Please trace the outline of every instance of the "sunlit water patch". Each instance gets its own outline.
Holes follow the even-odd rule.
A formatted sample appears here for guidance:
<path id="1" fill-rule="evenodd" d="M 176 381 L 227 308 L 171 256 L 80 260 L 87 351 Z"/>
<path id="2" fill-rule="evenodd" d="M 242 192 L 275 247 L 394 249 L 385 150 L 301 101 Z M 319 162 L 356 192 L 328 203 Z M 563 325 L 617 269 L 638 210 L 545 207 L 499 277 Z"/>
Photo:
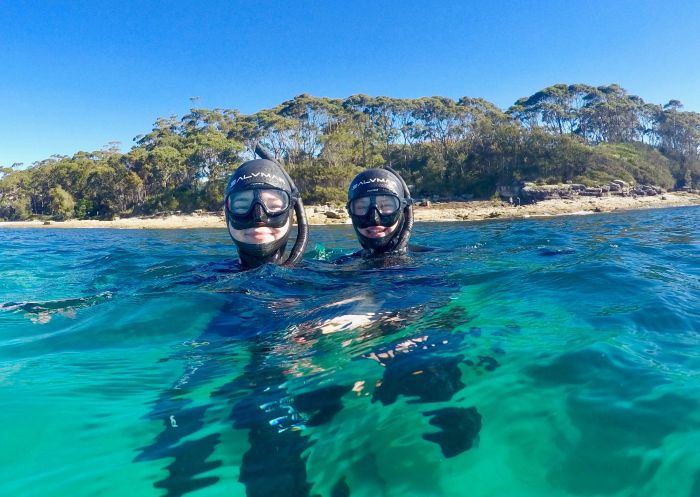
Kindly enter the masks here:
<path id="1" fill-rule="evenodd" d="M 244 273 L 232 271 L 235 251 L 225 231 L 0 230 L 0 431 L 0 495 L 151 496 L 167 495 L 412 496 L 700 496 L 700 360 L 698 350 L 700 327 L 700 208 L 687 208 L 585 217 L 460 224 L 420 224 L 412 240 L 437 250 L 380 261 L 332 265 L 332 260 L 357 248 L 350 227 L 313 228 L 312 237 L 317 246 L 300 268 L 265 267 Z"/>

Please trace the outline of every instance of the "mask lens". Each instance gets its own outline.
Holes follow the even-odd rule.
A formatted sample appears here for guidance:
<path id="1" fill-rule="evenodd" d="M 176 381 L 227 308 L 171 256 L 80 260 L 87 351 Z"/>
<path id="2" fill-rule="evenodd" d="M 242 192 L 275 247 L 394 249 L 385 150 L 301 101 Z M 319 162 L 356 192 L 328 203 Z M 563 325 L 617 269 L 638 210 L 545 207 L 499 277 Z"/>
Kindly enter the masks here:
<path id="1" fill-rule="evenodd" d="M 371 203 L 370 197 L 360 197 L 360 198 L 353 200 L 350 205 L 351 214 L 355 215 L 362 216 L 366 215 L 370 207 Z"/>
<path id="2" fill-rule="evenodd" d="M 230 213 L 235 216 L 248 216 L 256 202 L 262 206 L 267 215 L 276 215 L 284 212 L 290 207 L 290 198 L 288 194 L 282 190 L 270 189 L 256 189 L 252 190 L 244 190 L 232 193 L 227 199 L 226 205 Z"/>
<path id="3" fill-rule="evenodd" d="M 398 210 L 400 203 L 398 198 L 394 196 L 390 195 L 377 195 L 375 199 L 375 204 L 377 209 L 381 215 L 390 215 L 394 213 Z"/>
<path id="4" fill-rule="evenodd" d="M 258 190 L 258 195 L 261 202 L 263 204 L 269 215 L 274 215 L 285 211 L 289 208 L 290 202 L 289 195 L 285 192 L 281 190 L 267 189 Z"/>
<path id="5" fill-rule="evenodd" d="M 227 200 L 227 207 L 230 213 L 237 216 L 245 216 L 250 210 L 255 196 L 253 190 L 242 190 L 244 191 L 235 192 L 230 195 Z"/>
<path id="6" fill-rule="evenodd" d="M 400 201 L 398 197 L 391 195 L 374 195 L 367 197 L 361 197 L 352 201 L 350 205 L 351 214 L 358 216 L 365 216 L 373 206 L 377 209 L 380 215 L 392 215 L 400 208 Z"/>

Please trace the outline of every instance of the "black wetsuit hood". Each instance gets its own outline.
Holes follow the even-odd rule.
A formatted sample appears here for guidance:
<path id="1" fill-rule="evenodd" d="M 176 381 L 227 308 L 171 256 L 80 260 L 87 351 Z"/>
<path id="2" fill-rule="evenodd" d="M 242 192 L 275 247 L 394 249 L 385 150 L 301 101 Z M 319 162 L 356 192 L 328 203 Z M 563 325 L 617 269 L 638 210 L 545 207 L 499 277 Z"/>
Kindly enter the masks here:
<path id="1" fill-rule="evenodd" d="M 270 159 L 257 159 L 246 162 L 239 167 L 230 178 L 226 189 L 225 202 L 227 202 L 230 195 L 238 191 L 260 189 L 275 189 L 285 191 L 289 196 L 291 205 L 283 212 L 274 216 L 266 214 L 261 205 L 255 204 L 251 212 L 246 217 L 240 218 L 232 214 L 226 205 L 225 209 L 228 229 L 232 239 L 237 246 L 242 265 L 246 268 L 254 268 L 266 263 L 293 265 L 300 259 L 306 246 L 307 240 L 306 219 L 296 186 L 281 165 Z M 278 228 L 289 224 L 286 234 L 279 240 L 263 244 L 253 244 L 241 242 L 235 239 L 231 230 L 262 226 Z M 294 248 L 286 260 L 283 256 L 291 228 L 290 216 L 293 209 L 296 213 L 299 232 Z M 262 153 L 258 150 L 259 155 L 269 155 L 263 148 Z"/>
<path id="2" fill-rule="evenodd" d="M 388 167 L 381 169 L 369 169 L 356 176 L 349 187 L 347 208 L 359 241 L 368 256 L 389 252 L 406 250 L 413 224 L 412 201 L 407 185 L 398 173 Z M 397 221 L 393 221 L 389 224 L 384 224 L 381 216 L 376 208 L 372 208 L 367 216 L 355 216 L 350 210 L 350 203 L 357 198 L 383 194 L 393 195 L 401 199 L 402 205 Z M 392 233 L 382 238 L 368 238 L 361 234 L 358 229 L 372 225 L 377 226 L 381 225 L 389 226 L 395 222 L 399 223 Z"/>

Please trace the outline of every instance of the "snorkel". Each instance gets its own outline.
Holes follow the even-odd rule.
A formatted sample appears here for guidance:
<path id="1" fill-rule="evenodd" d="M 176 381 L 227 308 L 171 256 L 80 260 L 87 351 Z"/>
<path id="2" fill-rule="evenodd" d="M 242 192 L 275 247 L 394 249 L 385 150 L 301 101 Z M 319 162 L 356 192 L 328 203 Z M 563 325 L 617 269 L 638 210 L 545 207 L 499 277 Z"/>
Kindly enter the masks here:
<path id="1" fill-rule="evenodd" d="M 406 250 L 413 226 L 412 198 L 405 182 L 397 172 L 388 166 L 382 169 L 371 169 L 364 171 L 354 178 L 348 190 L 348 202 L 346 206 L 359 241 L 365 251 L 365 255 L 373 255 Z M 362 231 L 375 226 L 387 228 L 396 227 L 384 236 L 378 237 L 365 236 Z M 392 198 L 395 203 L 395 209 L 379 206 L 378 203 Z M 364 201 L 362 209 L 358 209 L 357 204 L 352 203 L 360 199 Z"/>
<path id="2" fill-rule="evenodd" d="M 412 199 L 407 185 L 403 178 L 392 168 L 389 166 L 384 166 L 384 169 L 395 175 L 401 183 L 404 193 L 404 197 L 406 201 L 406 205 L 403 210 L 404 218 L 404 224 L 399 233 L 396 245 L 392 250 L 397 251 L 406 251 L 409 241 L 414 223 L 413 210 L 413 199 Z"/>
<path id="3" fill-rule="evenodd" d="M 237 247 L 242 265 L 247 268 L 254 268 L 266 263 L 273 263 L 286 266 L 292 266 L 301 260 L 308 242 L 308 227 L 303 204 L 296 186 L 283 167 L 268 150 L 258 144 L 254 151 L 262 158 L 249 161 L 241 165 L 230 178 L 226 190 L 224 207 L 229 233 Z M 291 228 L 291 210 L 296 213 L 298 233 L 293 247 L 288 257 L 284 258 L 284 251 Z M 260 235 L 249 243 L 243 240 L 245 231 L 257 228 L 268 228 L 273 235 Z M 274 239 L 280 229 L 287 227 L 283 236 Z M 265 242 L 260 240 L 273 237 L 273 241 Z"/>
<path id="4" fill-rule="evenodd" d="M 302 200 L 298 190 L 295 184 L 284 168 L 274 157 L 270 151 L 258 143 L 255 149 L 256 153 L 262 158 L 276 163 L 290 185 L 292 190 L 293 207 L 297 221 L 297 237 L 288 257 L 283 265 L 288 266 L 292 266 L 300 261 L 308 244 L 308 224 Z"/>

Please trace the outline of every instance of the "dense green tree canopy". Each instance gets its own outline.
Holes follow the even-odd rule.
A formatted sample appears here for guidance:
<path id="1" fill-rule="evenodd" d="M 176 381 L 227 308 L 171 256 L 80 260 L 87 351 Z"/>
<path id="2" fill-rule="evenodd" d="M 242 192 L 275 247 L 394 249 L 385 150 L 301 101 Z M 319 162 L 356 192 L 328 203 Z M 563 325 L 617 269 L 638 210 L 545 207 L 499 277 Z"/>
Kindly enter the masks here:
<path id="1" fill-rule="evenodd" d="M 700 113 L 682 111 L 682 104 L 675 99 L 664 105 L 648 103 L 615 84 L 601 86 L 556 84 L 516 101 L 506 112 L 480 98 L 465 97 L 455 100 L 440 96 L 406 99 L 356 94 L 340 100 L 302 94 L 273 108 L 245 116 L 235 110 L 194 108 L 184 117 L 159 118 L 149 133 L 136 137 L 134 147 L 122 154 L 112 144 L 104 150 L 51 157 L 27 167 L 0 167 L 0 218 L 14 220 L 35 216 L 101 218 L 169 210 L 221 209 L 226 177 L 244 160 L 251 157 L 256 142 L 262 142 L 285 164 L 307 202 L 343 202 L 349 180 L 363 168 L 391 165 L 403 174 L 417 195 L 492 197 L 498 185 L 528 180 L 550 182 L 574 181 L 592 184 L 618 178 L 630 182 L 651 183 L 670 188 L 700 184 Z"/>

